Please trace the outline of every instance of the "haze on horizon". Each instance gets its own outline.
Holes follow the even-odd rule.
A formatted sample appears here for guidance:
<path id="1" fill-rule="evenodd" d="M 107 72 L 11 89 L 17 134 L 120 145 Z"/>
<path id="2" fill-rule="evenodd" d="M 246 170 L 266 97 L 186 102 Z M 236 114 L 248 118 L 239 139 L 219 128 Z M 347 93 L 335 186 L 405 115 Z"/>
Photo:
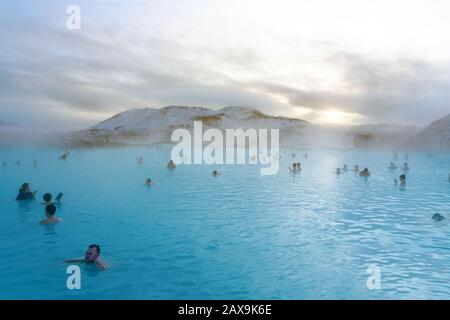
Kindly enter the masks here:
<path id="1" fill-rule="evenodd" d="M 232 105 L 255 107 L 268 114 L 295 117 L 325 125 L 349 125 L 367 123 L 398 123 L 424 126 L 450 112 L 450 43 L 447 38 L 450 27 L 450 2 L 443 0 L 427 1 L 309 0 L 247 1 L 181 0 L 156 1 L 132 0 L 35 1 L 9 0 L 0 3 L 0 121 L 37 125 L 55 129 L 83 129 L 129 108 L 175 105 L 202 106 L 216 109 Z M 78 31 L 66 28 L 68 5 L 78 5 L 81 10 L 81 27 Z"/>

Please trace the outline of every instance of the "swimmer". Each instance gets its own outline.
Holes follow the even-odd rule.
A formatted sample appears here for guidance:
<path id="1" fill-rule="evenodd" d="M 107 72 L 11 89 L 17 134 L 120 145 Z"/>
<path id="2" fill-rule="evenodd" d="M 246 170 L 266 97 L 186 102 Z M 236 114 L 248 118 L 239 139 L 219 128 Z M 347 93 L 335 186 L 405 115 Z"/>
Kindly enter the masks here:
<path id="1" fill-rule="evenodd" d="M 105 271 L 107 267 L 105 263 L 100 260 L 100 246 L 95 244 L 91 244 L 88 248 L 85 254 L 84 258 L 68 259 L 64 261 L 67 263 L 80 263 L 93 264 L 101 271 Z"/>
<path id="2" fill-rule="evenodd" d="M 63 154 L 59 156 L 59 160 L 65 161 L 67 158 L 68 154 L 66 153 Z"/>
<path id="3" fill-rule="evenodd" d="M 43 196 L 44 204 L 48 205 L 55 204 L 59 204 L 61 203 L 61 199 L 63 195 L 63 193 L 59 192 L 61 193 L 58 193 L 57 197 L 56 197 L 54 202 L 52 201 L 52 197 L 51 193 L 45 193 Z"/>
<path id="4" fill-rule="evenodd" d="M 143 164 L 144 159 L 142 158 L 144 157 L 139 157 L 139 159 L 138 157 L 136 161 L 137 163 L 138 164 Z"/>
<path id="5" fill-rule="evenodd" d="M 301 171 L 302 170 L 301 165 L 301 163 L 299 162 L 296 163 L 297 171 Z"/>
<path id="6" fill-rule="evenodd" d="M 144 183 L 148 186 L 154 185 L 155 183 L 151 180 L 153 179 L 148 178 L 146 179 L 145 179 Z"/>
<path id="7" fill-rule="evenodd" d="M 176 167 L 176 166 L 173 161 L 174 160 L 170 160 L 167 166 L 168 169 L 171 170 L 175 169 Z"/>
<path id="8" fill-rule="evenodd" d="M 347 164 L 344 164 L 343 169 L 342 168 L 343 172 L 347 172 L 348 171 L 348 167 Z"/>
<path id="9" fill-rule="evenodd" d="M 294 162 L 290 168 L 289 166 L 290 171 L 295 172 L 296 172 L 297 168 L 297 164 L 295 163 Z"/>
<path id="10" fill-rule="evenodd" d="M 389 166 L 388 169 L 391 170 L 396 170 L 397 168 L 397 167 L 394 162 L 391 161 Z"/>
<path id="11" fill-rule="evenodd" d="M 39 191 L 37 190 L 33 192 L 30 191 L 30 187 L 29 183 L 24 183 L 19 190 L 17 195 L 16 200 L 28 200 L 35 199 L 35 194 Z"/>
<path id="12" fill-rule="evenodd" d="M 46 219 L 41 220 L 39 223 L 45 225 L 51 224 L 55 224 L 61 222 L 62 220 L 61 218 L 55 217 L 56 210 L 56 206 L 53 204 L 51 204 L 46 206 L 45 211 Z"/>
<path id="13" fill-rule="evenodd" d="M 405 162 L 403 167 L 402 170 L 405 171 L 409 171 L 410 169 L 407 162 Z"/>
<path id="14" fill-rule="evenodd" d="M 394 160 L 398 160 L 398 155 L 399 154 L 395 153 L 393 158 Z"/>
<path id="15" fill-rule="evenodd" d="M 352 170 L 353 172 L 358 173 L 359 171 L 359 165 L 354 165 L 354 168 Z"/>
<path id="16" fill-rule="evenodd" d="M 360 175 L 358 176 L 364 177 L 368 177 L 370 176 L 370 172 L 369 172 L 368 168 L 366 168 L 358 174 Z"/>
<path id="17" fill-rule="evenodd" d="M 336 175 L 340 175 L 342 173 L 340 168 L 337 168 L 335 173 Z"/>
<path id="18" fill-rule="evenodd" d="M 437 213 L 433 215 L 432 218 L 433 220 L 438 222 L 444 220 L 445 218 L 445 217 L 438 213 Z"/>
<path id="19" fill-rule="evenodd" d="M 220 175 L 220 173 L 216 170 L 215 169 L 212 173 L 212 175 L 216 177 Z"/>
<path id="20" fill-rule="evenodd" d="M 400 184 L 401 186 L 405 186 L 406 184 L 406 175 L 403 174 L 399 176 Z"/>

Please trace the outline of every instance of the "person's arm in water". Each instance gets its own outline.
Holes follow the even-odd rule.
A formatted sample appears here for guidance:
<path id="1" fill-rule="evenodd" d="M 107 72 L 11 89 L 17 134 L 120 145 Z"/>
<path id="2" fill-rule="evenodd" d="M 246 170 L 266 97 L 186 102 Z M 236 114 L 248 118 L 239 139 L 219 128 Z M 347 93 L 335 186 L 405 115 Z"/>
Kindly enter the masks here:
<path id="1" fill-rule="evenodd" d="M 94 263 L 97 268 L 101 271 L 105 271 L 107 267 L 105 263 L 98 259 L 94 261 Z"/>
<path id="2" fill-rule="evenodd" d="M 64 194 L 60 192 L 60 194 L 59 192 L 55 199 L 55 202 L 60 203 L 61 201 L 61 199 L 63 195 Z"/>

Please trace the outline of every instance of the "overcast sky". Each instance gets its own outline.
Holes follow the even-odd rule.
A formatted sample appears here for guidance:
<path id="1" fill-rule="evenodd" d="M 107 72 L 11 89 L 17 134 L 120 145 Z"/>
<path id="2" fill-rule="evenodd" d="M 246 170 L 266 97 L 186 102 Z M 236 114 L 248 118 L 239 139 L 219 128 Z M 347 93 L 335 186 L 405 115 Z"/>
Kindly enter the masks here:
<path id="1" fill-rule="evenodd" d="M 297 117 L 317 123 L 341 125 L 382 122 L 425 125 L 450 112 L 450 1 L 318 0 L 304 1 L 224 0 L 134 1 L 116 0 L 61 1 L 41 0 L 8 0 L 0 2 L 0 120 L 63 129 L 82 129 L 117 113 L 131 108 L 176 105 L 202 106 L 216 109 L 228 105 L 254 106 L 269 114 Z M 67 7 L 73 3 L 81 9 L 81 27 L 78 31 L 67 28 Z"/>

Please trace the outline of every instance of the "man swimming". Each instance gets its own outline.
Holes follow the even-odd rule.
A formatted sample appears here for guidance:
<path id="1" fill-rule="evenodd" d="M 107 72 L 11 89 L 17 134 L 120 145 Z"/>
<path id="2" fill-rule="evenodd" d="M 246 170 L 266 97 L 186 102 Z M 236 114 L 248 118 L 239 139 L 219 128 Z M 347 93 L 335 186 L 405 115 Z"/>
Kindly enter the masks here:
<path id="1" fill-rule="evenodd" d="M 176 168 L 176 166 L 173 161 L 174 160 L 170 160 L 167 166 L 168 169 L 171 170 Z"/>
<path id="2" fill-rule="evenodd" d="M 344 164 L 342 171 L 345 172 L 349 171 L 348 170 L 348 168 L 347 164 Z"/>
<path id="3" fill-rule="evenodd" d="M 100 271 L 104 271 L 107 267 L 105 263 L 100 260 L 100 246 L 96 244 L 91 244 L 88 248 L 85 254 L 84 258 L 68 259 L 64 261 L 67 263 L 79 263 L 94 264 Z"/>
<path id="4" fill-rule="evenodd" d="M 220 173 L 216 170 L 215 169 L 212 173 L 212 175 L 216 177 L 220 175 Z"/>
<path id="5" fill-rule="evenodd" d="M 63 195 L 62 193 L 58 193 L 57 197 L 56 197 L 54 202 L 52 201 L 52 197 L 51 193 L 45 193 L 43 196 L 44 204 L 48 205 L 55 204 L 59 204 L 61 203 L 61 199 Z"/>
<path id="6" fill-rule="evenodd" d="M 403 171 L 409 171 L 410 169 L 407 162 L 405 162 L 403 168 L 402 167 Z"/>
<path id="7" fill-rule="evenodd" d="M 154 185 L 154 181 L 153 183 L 152 179 L 148 178 L 146 179 L 145 179 L 144 183 L 148 186 Z"/>
<path id="8" fill-rule="evenodd" d="M 340 168 L 337 168 L 335 172 L 336 175 L 340 175 L 342 173 Z"/>
<path id="9" fill-rule="evenodd" d="M 17 195 L 16 200 L 30 200 L 35 199 L 35 195 L 38 191 L 38 190 L 31 192 L 29 183 L 24 183 L 19 190 Z"/>
<path id="10" fill-rule="evenodd" d="M 364 177 L 368 177 L 370 176 L 370 172 L 369 172 L 368 168 L 366 168 L 358 174 L 360 175 L 358 176 Z"/>
<path id="11" fill-rule="evenodd" d="M 39 223 L 45 225 L 51 224 L 55 224 L 61 222 L 62 220 L 61 218 L 55 217 L 56 210 L 56 206 L 53 204 L 51 204 L 46 206 L 45 211 L 46 219 L 41 220 Z"/>
<path id="12" fill-rule="evenodd" d="M 354 165 L 354 167 L 352 171 L 354 171 L 356 173 L 360 172 L 359 171 L 359 166 L 358 165 Z"/>
<path id="13" fill-rule="evenodd" d="M 407 175 L 403 174 L 399 176 L 400 185 L 403 186 L 407 185 L 406 184 L 406 176 Z"/>

